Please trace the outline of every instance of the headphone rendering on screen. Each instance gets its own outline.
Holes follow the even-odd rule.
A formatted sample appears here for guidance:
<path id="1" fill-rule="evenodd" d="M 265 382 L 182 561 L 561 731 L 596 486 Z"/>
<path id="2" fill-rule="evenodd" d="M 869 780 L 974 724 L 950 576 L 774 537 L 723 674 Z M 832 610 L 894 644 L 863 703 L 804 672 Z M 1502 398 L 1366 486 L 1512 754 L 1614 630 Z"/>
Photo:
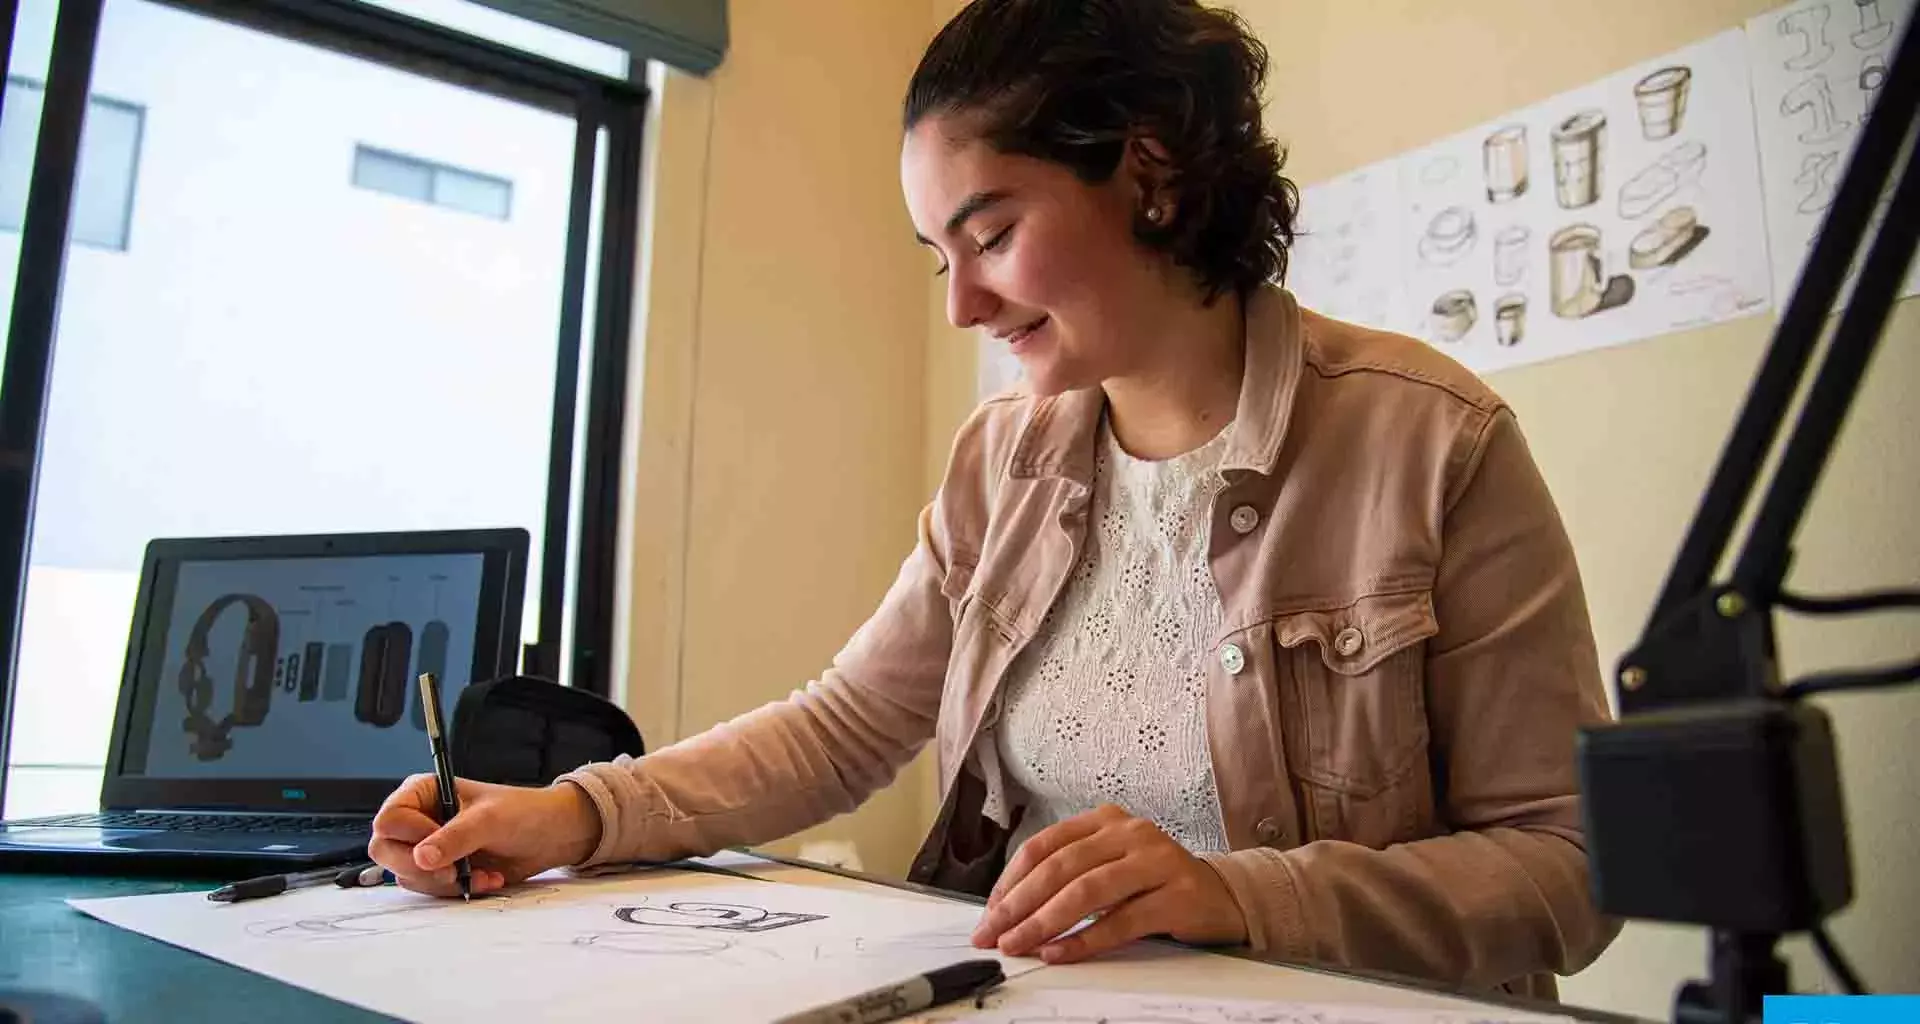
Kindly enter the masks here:
<path id="1" fill-rule="evenodd" d="M 265 719 L 271 701 L 280 631 L 279 615 L 266 601 L 252 594 L 231 593 L 220 597 L 203 610 L 193 626 L 177 681 L 188 711 L 182 728 L 195 736 L 189 747 L 199 761 L 218 760 L 232 748 L 232 728 L 256 726 Z M 205 666 L 210 653 L 210 633 L 224 611 L 235 604 L 244 604 L 247 618 L 237 656 L 231 709 L 216 723 L 208 713 L 215 699 L 215 685 Z"/>

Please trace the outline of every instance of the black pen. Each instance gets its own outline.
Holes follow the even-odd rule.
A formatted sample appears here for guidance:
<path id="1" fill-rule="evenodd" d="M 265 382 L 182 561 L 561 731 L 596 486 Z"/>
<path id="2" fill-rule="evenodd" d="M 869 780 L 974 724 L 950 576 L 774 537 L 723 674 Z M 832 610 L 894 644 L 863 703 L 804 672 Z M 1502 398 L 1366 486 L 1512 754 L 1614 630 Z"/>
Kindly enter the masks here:
<path id="1" fill-rule="evenodd" d="M 338 865 L 301 872 L 257 877 L 225 885 L 208 892 L 207 899 L 214 902 L 230 903 L 276 895 L 289 890 L 328 883 L 334 880 L 341 870 Z"/>
<path id="2" fill-rule="evenodd" d="M 436 780 L 442 825 L 449 823 L 460 810 L 455 780 L 444 736 L 444 730 L 435 677 L 432 673 L 422 673 L 419 677 L 423 714 L 429 739 Z M 458 887 L 464 900 L 471 901 L 471 871 L 468 859 L 461 856 L 455 864 Z"/>
<path id="3" fill-rule="evenodd" d="M 990 959 L 975 959 L 937 968 L 898 984 L 879 988 L 778 1020 L 774 1024 L 876 1024 L 986 991 L 1003 982 L 1005 978 L 1000 963 Z"/>

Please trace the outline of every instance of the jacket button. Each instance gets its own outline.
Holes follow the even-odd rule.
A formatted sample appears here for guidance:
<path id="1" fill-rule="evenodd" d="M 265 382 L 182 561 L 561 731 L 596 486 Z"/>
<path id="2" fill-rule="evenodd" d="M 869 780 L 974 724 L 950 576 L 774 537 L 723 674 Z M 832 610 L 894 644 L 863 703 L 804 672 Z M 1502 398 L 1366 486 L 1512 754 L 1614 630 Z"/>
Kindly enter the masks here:
<path id="1" fill-rule="evenodd" d="M 1351 657 L 1360 651 L 1364 642 L 1363 634 L 1356 628 L 1348 627 L 1338 631 L 1334 640 L 1334 647 L 1337 653 L 1345 657 Z"/>
<path id="2" fill-rule="evenodd" d="M 1255 832 L 1257 839 L 1263 844 L 1272 844 L 1281 837 L 1282 829 L 1275 818 L 1268 817 L 1260 820 L 1256 825 Z"/>
<path id="3" fill-rule="evenodd" d="M 1234 532 L 1243 536 L 1252 532 L 1258 525 L 1260 521 L 1260 516 L 1258 511 L 1250 505 L 1242 505 L 1233 509 L 1229 517 L 1229 523 Z"/>
<path id="4" fill-rule="evenodd" d="M 1238 675 L 1244 670 L 1246 663 L 1244 651 L 1236 644 L 1227 644 L 1220 650 L 1219 657 L 1222 668 L 1230 675 Z"/>

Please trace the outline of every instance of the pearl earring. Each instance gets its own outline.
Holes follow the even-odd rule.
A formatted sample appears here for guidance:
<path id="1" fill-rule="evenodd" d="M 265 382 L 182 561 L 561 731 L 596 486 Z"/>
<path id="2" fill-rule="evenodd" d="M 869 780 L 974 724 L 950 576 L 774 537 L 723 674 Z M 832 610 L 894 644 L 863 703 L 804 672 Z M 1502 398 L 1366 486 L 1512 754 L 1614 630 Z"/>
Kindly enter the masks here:
<path id="1" fill-rule="evenodd" d="M 1146 217 L 1149 222 L 1158 225 L 1165 219 L 1165 213 L 1162 207 L 1158 206 L 1150 207 L 1146 212 Z"/>

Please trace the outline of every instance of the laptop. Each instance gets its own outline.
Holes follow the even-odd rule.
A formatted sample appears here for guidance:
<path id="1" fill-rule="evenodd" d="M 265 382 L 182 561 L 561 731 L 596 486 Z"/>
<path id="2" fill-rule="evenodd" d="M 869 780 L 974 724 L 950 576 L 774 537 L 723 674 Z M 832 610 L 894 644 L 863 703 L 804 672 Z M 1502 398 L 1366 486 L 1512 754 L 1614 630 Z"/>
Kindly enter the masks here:
<path id="1" fill-rule="evenodd" d="M 0 822 L 0 868 L 221 875 L 301 870 L 365 858 L 372 815 L 405 776 L 432 769 L 417 676 L 434 672 L 443 708 L 452 709 L 466 684 L 511 675 L 517 663 L 530 536 L 522 529 L 154 540 L 143 559 L 98 812 Z"/>

